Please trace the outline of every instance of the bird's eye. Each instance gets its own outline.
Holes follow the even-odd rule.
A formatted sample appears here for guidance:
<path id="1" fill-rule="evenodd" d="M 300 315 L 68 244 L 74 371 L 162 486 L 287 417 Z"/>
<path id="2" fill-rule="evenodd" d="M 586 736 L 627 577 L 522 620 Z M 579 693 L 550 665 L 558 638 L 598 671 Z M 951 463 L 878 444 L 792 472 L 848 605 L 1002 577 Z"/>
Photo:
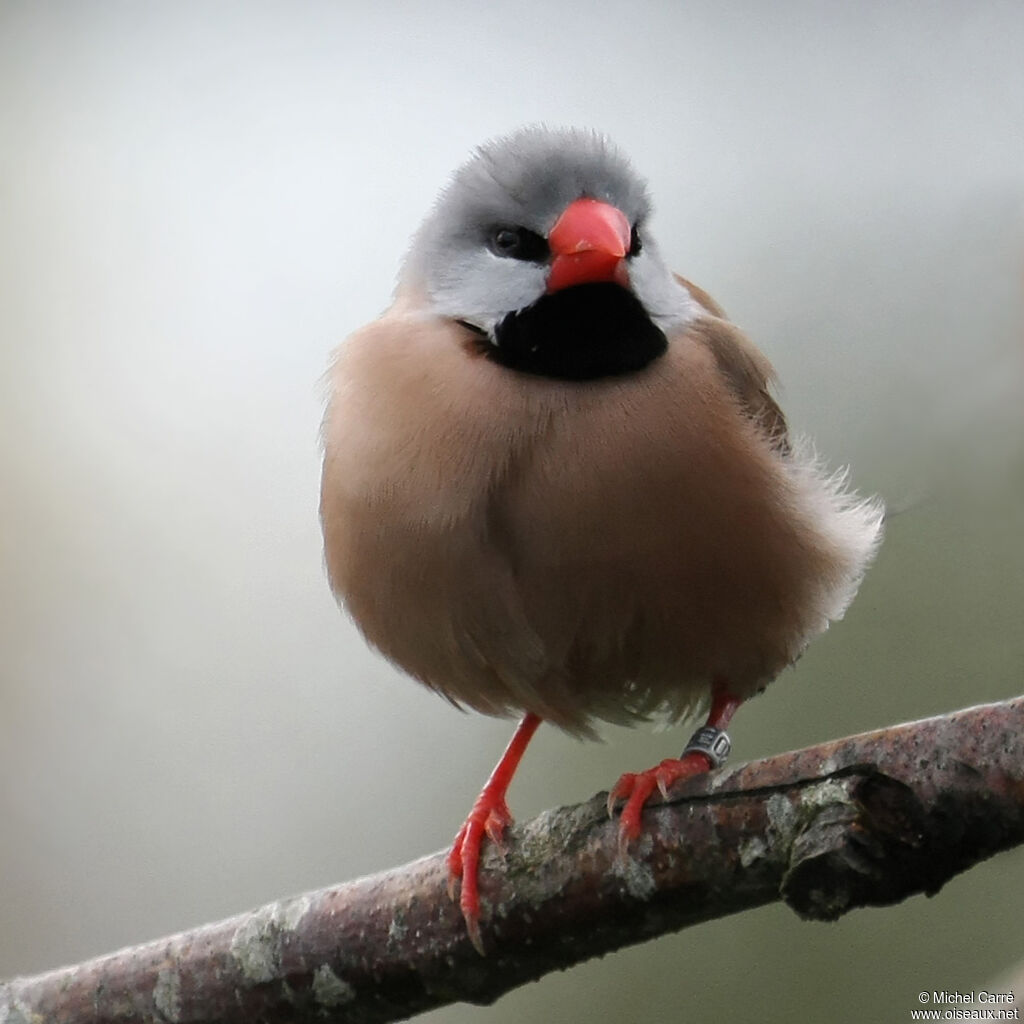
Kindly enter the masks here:
<path id="1" fill-rule="evenodd" d="M 498 226 L 492 229 L 489 238 L 489 247 L 494 254 L 501 257 L 533 262 L 541 262 L 549 256 L 548 244 L 543 237 L 523 227 Z"/>
<path id="2" fill-rule="evenodd" d="M 642 252 L 643 244 L 638 232 L 638 228 L 635 224 L 631 229 L 630 247 L 628 255 L 630 256 L 634 256 Z"/>

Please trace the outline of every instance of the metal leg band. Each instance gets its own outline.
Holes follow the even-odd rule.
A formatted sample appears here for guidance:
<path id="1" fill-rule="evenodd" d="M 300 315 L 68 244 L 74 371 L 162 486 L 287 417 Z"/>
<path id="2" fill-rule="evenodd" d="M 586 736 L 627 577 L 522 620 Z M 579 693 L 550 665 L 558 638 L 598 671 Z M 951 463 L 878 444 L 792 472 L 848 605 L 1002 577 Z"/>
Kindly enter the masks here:
<path id="1" fill-rule="evenodd" d="M 725 731 L 712 726 L 704 726 L 696 731 L 681 755 L 683 757 L 692 752 L 704 754 L 711 762 L 713 768 L 719 768 L 727 759 L 731 750 L 731 740 Z"/>

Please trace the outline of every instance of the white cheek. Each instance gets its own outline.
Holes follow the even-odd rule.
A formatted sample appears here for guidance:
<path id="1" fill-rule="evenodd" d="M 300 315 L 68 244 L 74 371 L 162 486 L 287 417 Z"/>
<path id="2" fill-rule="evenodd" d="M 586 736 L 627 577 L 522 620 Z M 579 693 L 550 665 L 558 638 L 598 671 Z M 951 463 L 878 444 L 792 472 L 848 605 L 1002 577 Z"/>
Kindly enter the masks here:
<path id="1" fill-rule="evenodd" d="M 546 289 L 546 267 L 537 264 L 502 258 L 483 252 L 453 264 L 429 283 L 429 292 L 436 312 L 453 318 L 466 320 L 488 331 L 506 314 L 529 306 L 543 295 Z"/>
<path id="2" fill-rule="evenodd" d="M 629 272 L 631 286 L 634 293 L 657 325 L 664 330 L 674 328 L 693 320 L 699 313 L 699 306 L 685 287 L 677 281 L 650 245 L 632 261 Z"/>

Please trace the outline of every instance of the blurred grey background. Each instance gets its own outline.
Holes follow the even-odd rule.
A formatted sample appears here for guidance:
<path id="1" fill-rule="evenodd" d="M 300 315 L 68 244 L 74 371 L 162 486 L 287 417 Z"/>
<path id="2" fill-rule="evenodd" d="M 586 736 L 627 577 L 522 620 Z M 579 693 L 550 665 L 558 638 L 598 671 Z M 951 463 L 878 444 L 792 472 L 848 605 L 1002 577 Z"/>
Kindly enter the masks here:
<path id="1" fill-rule="evenodd" d="M 512 724 L 459 714 L 372 655 L 336 608 L 324 580 L 316 515 L 321 374 L 333 345 L 384 307 L 406 242 L 449 172 L 477 142 L 530 121 L 594 126 L 614 136 L 650 181 L 657 207 L 654 228 L 672 264 L 714 294 L 778 365 L 791 424 L 900 512 L 851 613 L 738 719 L 732 735 L 739 760 L 1024 691 L 1024 488 L 1021 293 L 1024 265 L 1024 8 L 1018 3 L 539 3 L 52 3 L 0 2 L 0 975 L 41 971 L 411 859 L 448 843 L 509 735 Z M 976 989 L 1024 957 L 1023 855 L 1006 854 L 954 881 L 940 894 L 820 926 L 774 906 L 628 950 L 513 993 L 494 1007 L 439 1010 L 430 1021 L 754 1020 L 905 1021 L 922 988 Z M 510 795 L 519 818 L 589 795 L 679 749 L 687 734 L 607 729 L 607 743 L 584 745 L 542 729 Z"/>

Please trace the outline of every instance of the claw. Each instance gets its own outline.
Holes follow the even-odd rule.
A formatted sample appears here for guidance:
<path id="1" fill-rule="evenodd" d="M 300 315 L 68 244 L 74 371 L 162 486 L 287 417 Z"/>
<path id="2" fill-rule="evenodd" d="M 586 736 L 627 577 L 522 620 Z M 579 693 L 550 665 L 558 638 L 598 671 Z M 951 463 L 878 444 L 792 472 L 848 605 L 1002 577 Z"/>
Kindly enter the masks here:
<path id="1" fill-rule="evenodd" d="M 668 787 L 664 775 L 659 772 L 656 775 L 657 786 L 664 801 L 668 801 L 669 797 Z"/>
<path id="2" fill-rule="evenodd" d="M 709 771 L 714 764 L 720 764 L 725 755 L 719 756 L 714 762 L 702 746 L 692 741 L 680 759 L 667 759 L 645 772 L 624 774 L 610 790 L 607 805 L 610 818 L 617 800 L 625 799 L 620 818 L 619 845 L 620 856 L 626 855 L 630 841 L 640 836 L 643 809 L 654 790 L 658 788 L 664 800 L 668 800 L 670 787 L 680 781 Z M 741 701 L 730 693 L 725 679 L 717 678 L 713 682 L 711 707 L 704 730 L 699 730 L 694 739 L 710 729 L 713 733 L 723 733 Z M 728 753 L 728 742 L 724 754 Z"/>
<path id="3" fill-rule="evenodd" d="M 480 852 L 485 838 L 489 839 L 505 857 L 504 831 L 513 820 L 504 797 L 517 765 L 540 720 L 536 715 L 527 714 L 521 722 L 501 759 L 473 806 L 467 819 L 456 835 L 447 859 L 449 897 L 453 900 L 459 888 L 459 906 L 465 921 L 468 937 L 481 956 L 486 955 L 480 928 L 480 904 L 478 882 Z"/>
<path id="4" fill-rule="evenodd" d="M 614 800 L 626 798 L 620 815 L 619 848 L 620 857 L 626 855 L 630 842 L 638 838 L 642 830 L 642 814 L 646 804 L 655 790 L 659 790 L 665 800 L 669 798 L 669 787 L 679 781 L 709 771 L 711 764 L 705 754 L 692 753 L 681 759 L 667 759 L 654 768 L 638 773 L 628 773 L 622 776 L 609 793 L 609 806 L 614 807 Z"/>
<path id="5" fill-rule="evenodd" d="M 447 890 L 449 899 L 455 900 L 461 878 L 463 874 L 463 866 L 461 852 L 468 825 L 468 821 L 460 829 L 453 841 L 451 849 L 446 859 L 446 864 L 448 873 Z"/>
<path id="6" fill-rule="evenodd" d="M 617 850 L 617 856 L 619 861 L 624 862 L 627 860 L 629 853 L 630 838 L 624 828 L 620 827 L 618 835 Z"/>
<path id="7" fill-rule="evenodd" d="M 472 944 L 480 956 L 486 956 L 486 952 L 481 935 L 478 915 L 469 913 L 464 910 L 463 912 L 468 936 Z"/>
<path id="8" fill-rule="evenodd" d="M 618 801 L 625 799 L 631 791 L 635 781 L 636 776 L 629 773 L 623 775 L 613 787 L 609 791 L 606 805 L 608 817 L 611 818 L 614 816 L 615 807 Z"/>
<path id="9" fill-rule="evenodd" d="M 505 853 L 504 834 L 505 828 L 513 822 L 506 805 L 491 810 L 486 820 L 484 828 L 487 835 L 503 854 Z"/>
<path id="10" fill-rule="evenodd" d="M 490 838 L 504 856 L 505 850 L 503 839 L 504 829 L 512 820 L 504 799 L 485 789 L 474 805 L 467 820 L 457 834 L 447 860 L 448 868 L 448 895 L 454 901 L 460 879 L 459 905 L 465 921 L 470 940 L 481 956 L 485 954 L 479 923 L 480 913 L 478 874 L 480 853 L 485 837 Z"/>

